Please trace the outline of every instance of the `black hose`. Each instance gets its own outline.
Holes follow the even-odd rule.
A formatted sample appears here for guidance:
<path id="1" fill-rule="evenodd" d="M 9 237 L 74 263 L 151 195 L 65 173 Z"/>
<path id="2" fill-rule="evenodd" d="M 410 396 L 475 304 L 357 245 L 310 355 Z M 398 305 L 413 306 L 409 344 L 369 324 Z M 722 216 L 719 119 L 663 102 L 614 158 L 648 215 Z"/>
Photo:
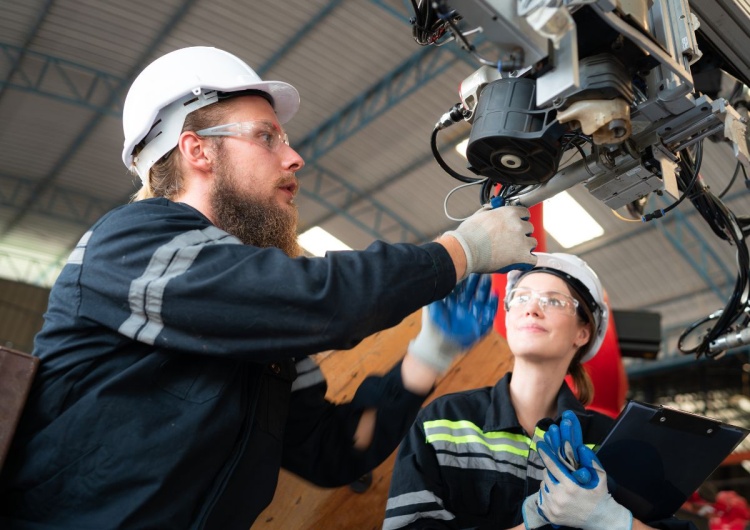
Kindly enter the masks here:
<path id="1" fill-rule="evenodd" d="M 462 175 L 453 170 L 444 160 L 440 154 L 437 147 L 437 134 L 440 129 L 436 126 L 431 135 L 430 144 L 433 155 L 435 159 L 442 169 L 448 173 L 449 175 L 458 180 L 465 183 L 476 183 L 485 179 L 483 178 L 475 178 Z"/>

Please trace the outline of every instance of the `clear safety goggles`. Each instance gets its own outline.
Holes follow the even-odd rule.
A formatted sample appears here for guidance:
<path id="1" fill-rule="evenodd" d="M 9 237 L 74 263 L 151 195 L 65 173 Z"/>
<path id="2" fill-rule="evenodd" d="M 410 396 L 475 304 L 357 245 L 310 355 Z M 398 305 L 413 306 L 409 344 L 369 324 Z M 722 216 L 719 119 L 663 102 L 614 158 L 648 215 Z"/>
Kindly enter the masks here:
<path id="1" fill-rule="evenodd" d="M 578 301 L 566 294 L 555 291 L 538 291 L 530 288 L 522 287 L 512 289 L 507 294 L 504 301 L 505 310 L 509 311 L 514 308 L 523 308 L 533 301 L 535 301 L 544 313 L 559 313 L 571 315 L 575 315 L 578 307 Z"/>
<path id="2" fill-rule="evenodd" d="M 273 152 L 277 151 L 282 145 L 289 145 L 288 137 L 286 133 L 275 127 L 273 123 L 265 121 L 248 121 L 246 122 L 238 122 L 220 125 L 196 131 L 199 136 L 226 136 L 239 137 L 252 142 Z"/>

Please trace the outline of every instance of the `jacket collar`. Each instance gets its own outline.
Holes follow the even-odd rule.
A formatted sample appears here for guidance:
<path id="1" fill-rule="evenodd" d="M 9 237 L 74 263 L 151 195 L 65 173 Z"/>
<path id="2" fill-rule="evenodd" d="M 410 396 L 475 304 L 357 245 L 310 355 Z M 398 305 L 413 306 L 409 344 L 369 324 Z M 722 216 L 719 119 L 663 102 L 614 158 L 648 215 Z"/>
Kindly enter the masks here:
<path id="1" fill-rule="evenodd" d="M 517 418 L 510 396 L 509 389 L 512 372 L 508 372 L 491 390 L 491 402 L 486 414 L 483 428 L 485 432 L 495 431 L 524 432 Z M 564 381 L 557 395 L 557 412 L 555 418 L 543 419 L 538 426 L 545 430 L 553 423 L 559 423 L 563 410 L 573 410 L 579 418 L 585 432 L 591 413 L 588 413 Z"/>

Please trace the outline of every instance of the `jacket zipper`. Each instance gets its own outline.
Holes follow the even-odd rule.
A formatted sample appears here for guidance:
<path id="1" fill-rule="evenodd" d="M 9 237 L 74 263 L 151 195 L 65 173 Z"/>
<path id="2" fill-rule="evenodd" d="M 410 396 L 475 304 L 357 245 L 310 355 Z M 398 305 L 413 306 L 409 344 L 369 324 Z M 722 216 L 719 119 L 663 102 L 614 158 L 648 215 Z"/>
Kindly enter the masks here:
<path id="1" fill-rule="evenodd" d="M 245 452 L 252 430 L 252 426 L 255 415 L 256 406 L 259 400 L 260 384 L 262 373 L 255 379 L 253 398 L 246 406 L 248 410 L 243 421 L 242 432 L 241 439 L 228 462 L 224 467 L 220 478 L 206 500 L 200 514 L 197 518 L 195 523 L 191 526 L 191 530 L 203 530 L 207 520 L 213 509 L 217 501 L 223 494 L 230 477 L 231 477 L 240 459 Z M 244 395 L 248 394 L 247 388 L 245 388 Z"/>

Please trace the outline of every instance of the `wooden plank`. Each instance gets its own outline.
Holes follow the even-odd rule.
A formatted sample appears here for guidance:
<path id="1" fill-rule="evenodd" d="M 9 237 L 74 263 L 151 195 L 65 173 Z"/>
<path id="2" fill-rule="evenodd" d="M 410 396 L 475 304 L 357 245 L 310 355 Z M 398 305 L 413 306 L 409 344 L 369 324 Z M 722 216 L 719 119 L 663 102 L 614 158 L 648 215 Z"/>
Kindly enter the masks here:
<path id="1" fill-rule="evenodd" d="M 373 483 L 364 493 L 356 493 L 348 487 L 329 489 L 316 487 L 283 470 L 280 475 L 274 500 L 258 518 L 251 529 L 291 529 L 310 530 L 324 528 L 328 530 L 364 530 L 381 528 L 396 451 L 373 471 Z M 421 312 L 417 311 L 397 326 L 369 337 L 352 350 L 320 353 L 317 360 L 329 383 L 328 398 L 336 402 L 350 400 L 362 380 L 371 373 L 383 373 L 403 356 L 409 342 L 419 332 Z M 438 384 L 426 402 L 446 393 L 495 384 L 511 367 L 512 361 L 505 340 L 496 333 L 492 333 L 463 356 L 459 357 Z"/>
<path id="2" fill-rule="evenodd" d="M 375 334 L 367 338 L 354 348 L 350 350 L 326 353 L 324 357 L 316 359 L 327 379 L 329 387 L 327 397 L 335 402 L 350 401 L 361 382 L 370 374 L 381 374 L 386 372 L 400 359 L 404 356 L 408 344 L 417 334 L 420 328 L 420 311 L 404 319 L 399 325 Z"/>
<path id="3" fill-rule="evenodd" d="M 39 358 L 23 352 L 0 346 L 0 470 L 2 468 L 22 413 L 39 364 Z"/>

